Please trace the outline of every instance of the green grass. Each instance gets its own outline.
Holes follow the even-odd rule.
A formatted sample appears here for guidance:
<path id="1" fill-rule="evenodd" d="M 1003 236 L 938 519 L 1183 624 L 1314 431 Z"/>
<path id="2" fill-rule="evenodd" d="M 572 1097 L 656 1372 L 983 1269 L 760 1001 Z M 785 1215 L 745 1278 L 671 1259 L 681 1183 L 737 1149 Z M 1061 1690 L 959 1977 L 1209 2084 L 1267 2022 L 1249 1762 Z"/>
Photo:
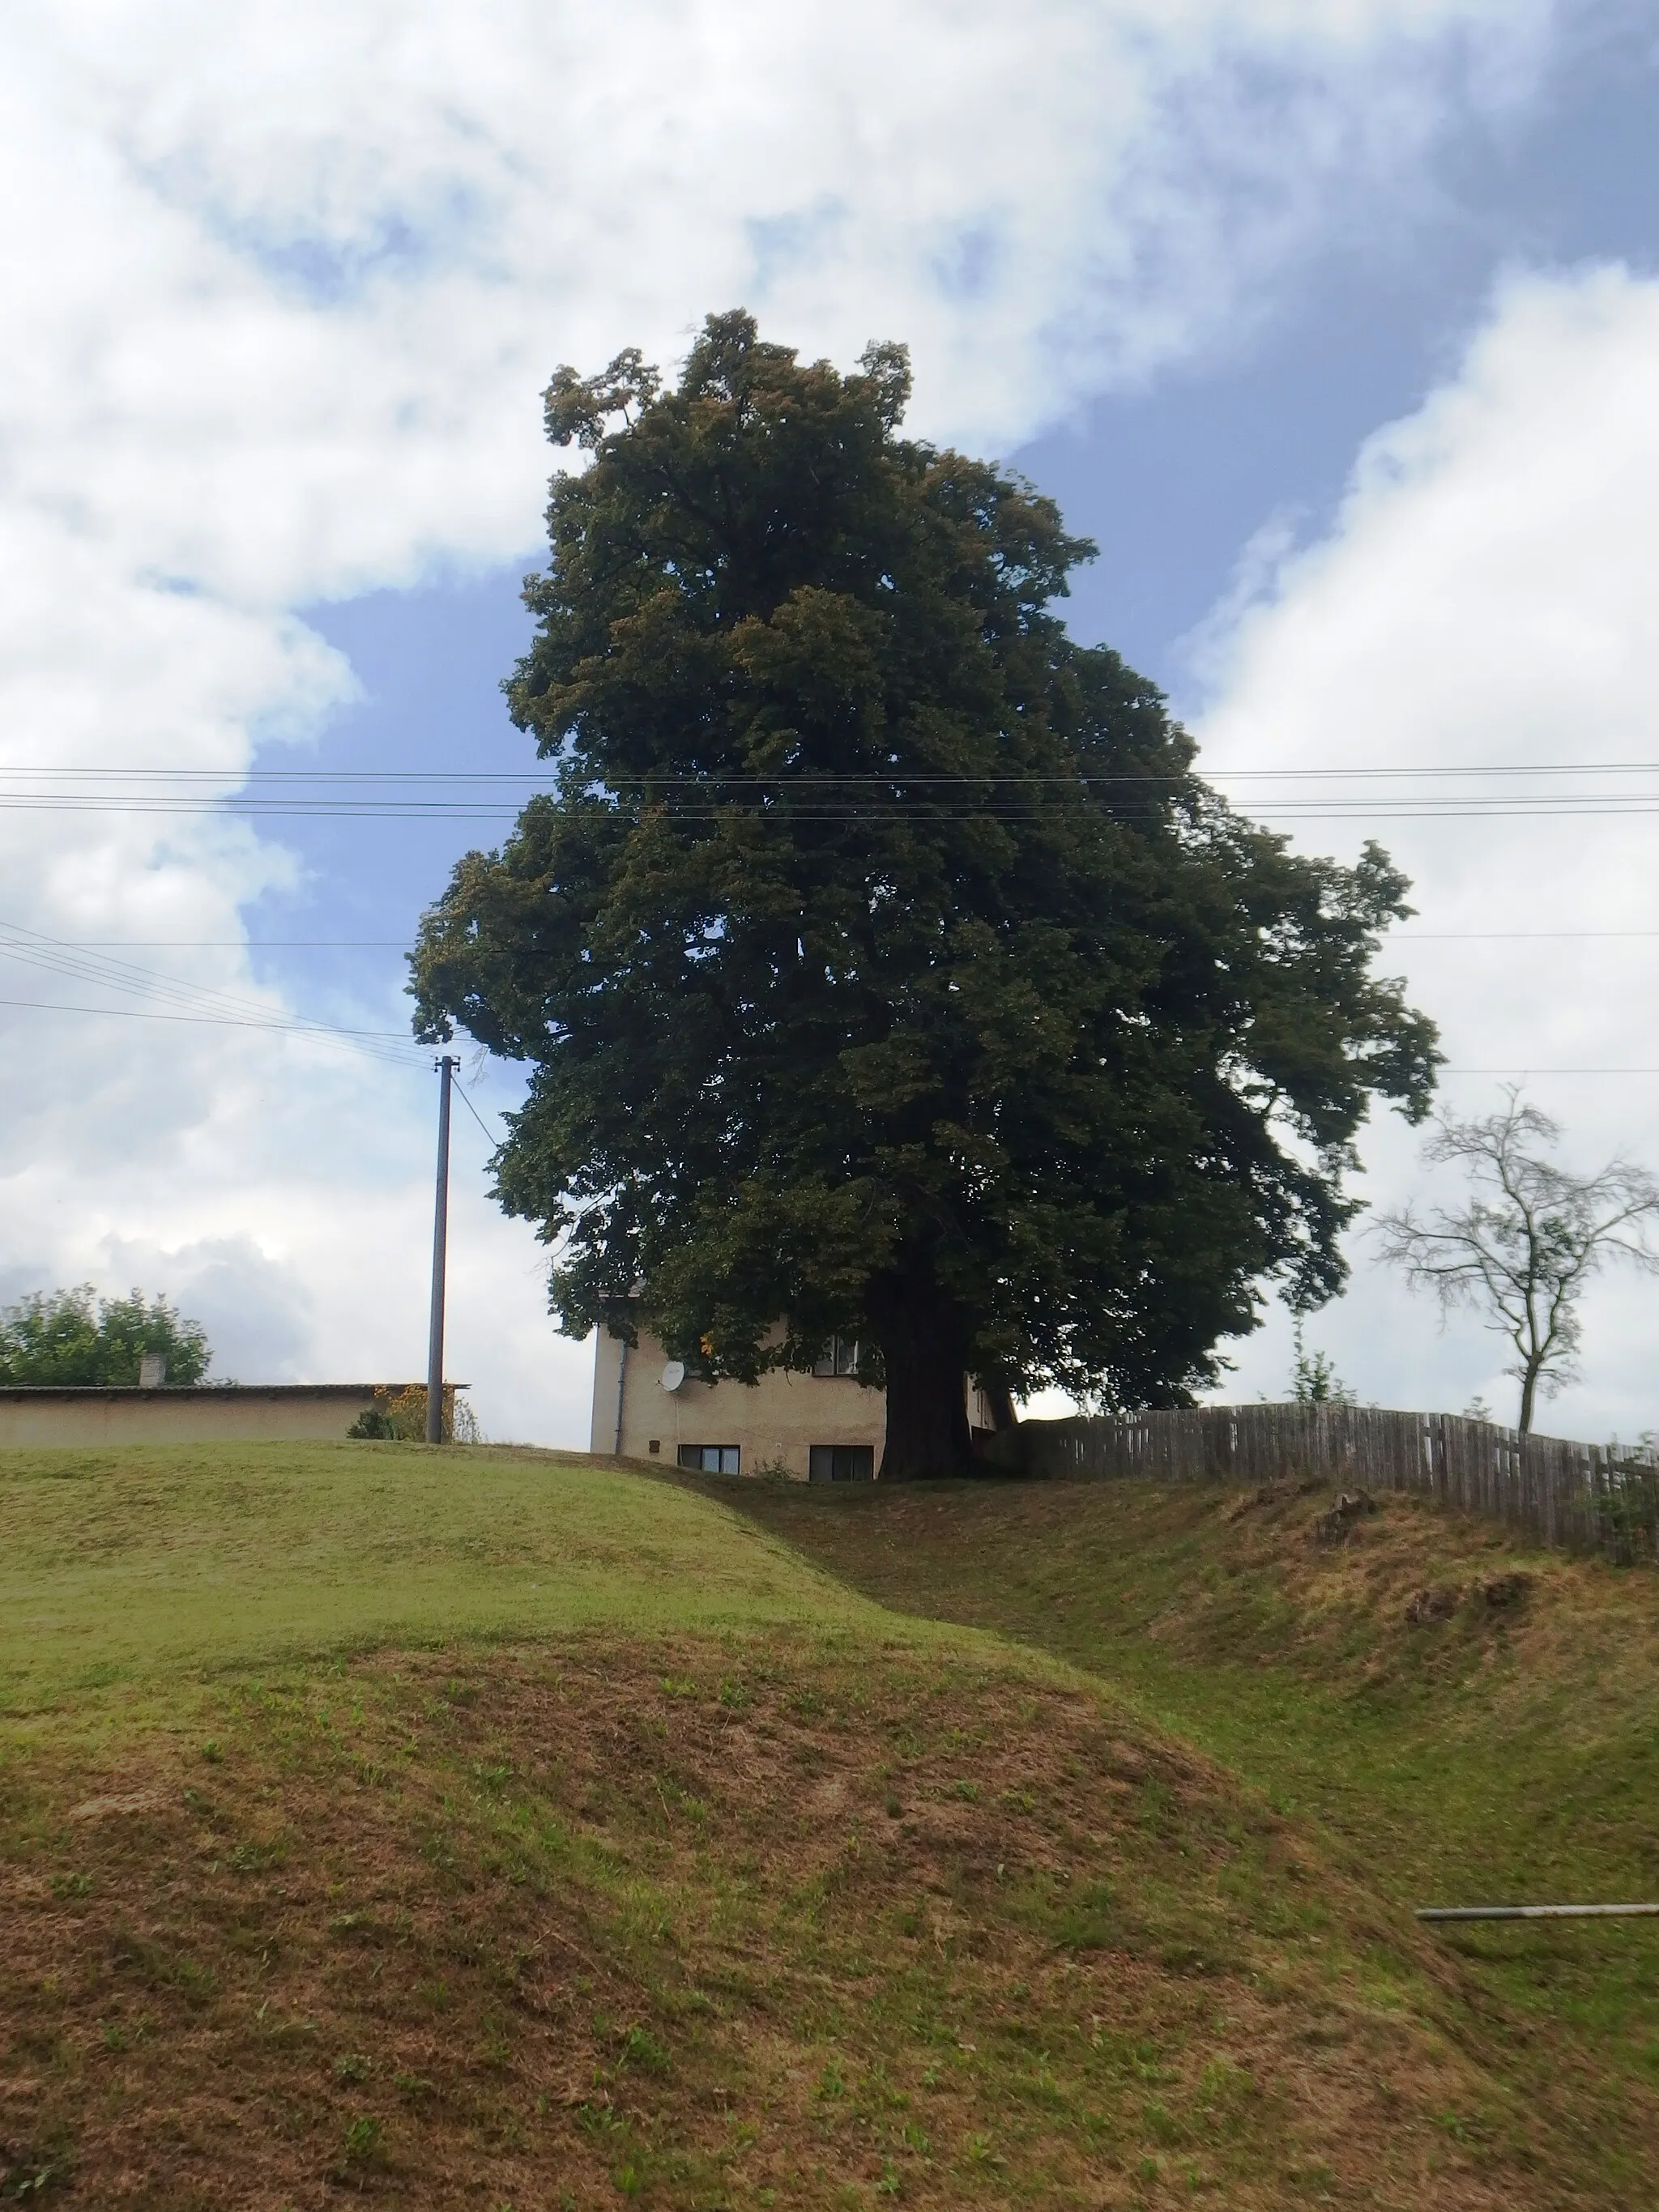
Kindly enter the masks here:
<path id="1" fill-rule="evenodd" d="M 1261 2212 L 1297 2201 L 1484 2208 L 1489 2186 L 1572 2166 L 1492 2065 L 1492 2038 L 1420 1937 L 1310 1858 L 1295 1832 L 1100 1698 L 1021 1659 L 772 1630 L 714 1638 L 583 1636 L 344 1658 L 265 1676 L 179 1685 L 127 1727 L 100 1692 L 0 1727 L 0 2188 L 48 2182 L 162 2212 L 255 2200 L 310 2204 L 376 2176 L 412 2204 L 546 2203 L 555 2179 L 586 2208 L 635 2196 L 679 2212 L 764 2205 L 1140 2205 L 1149 2186 Z"/>
<path id="2" fill-rule="evenodd" d="M 811 1623 L 823 1628 L 871 1627 L 877 1610 L 726 1508 L 586 1460 L 505 1450 L 343 1443 L 0 1453 L 0 1710 L 49 1701 L 69 1691 L 191 1668 L 238 1667 L 379 1642 L 549 1632 L 593 1621 L 655 1630 Z"/>
<path id="3" fill-rule="evenodd" d="M 1659 2130 L 1659 1932 L 1647 1927 L 1431 1935 L 1408 1906 L 1522 1884 L 1654 1893 L 1659 1577 L 1516 1552 L 1496 1532 L 1397 1500 L 1334 1552 L 1310 1541 L 1317 1496 L 1013 1484 L 842 1492 L 663 1479 L 556 1454 L 344 1445 L 10 1455 L 0 1474 L 0 2191 L 161 2209 L 332 2201 L 342 2187 L 417 2205 L 647 2203 L 676 2212 L 790 2207 L 1283 2205 L 1628 2207 L 1655 2201 Z M 1411 1620 L 1421 1589 L 1458 1592 Z"/>
<path id="4" fill-rule="evenodd" d="M 905 1612 L 992 1630 L 1133 1690 L 1146 1708 L 1259 1784 L 1282 1809 L 1340 1835 L 1413 1901 L 1484 1901 L 1579 1893 L 1659 1896 L 1659 1575 L 1527 1549 L 1495 1526 L 1452 1519 L 1419 1500 L 1393 1497 L 1340 1548 L 1316 1546 L 1309 1527 L 1328 1495 L 1291 1492 L 1259 1508 L 1239 1492 L 1194 1486 L 972 1486 L 946 1496 L 872 1493 L 824 1507 L 811 1492 L 740 1500 L 763 1524 L 871 1597 Z M 1438 1585 L 1462 1594 L 1443 1617 L 1410 1620 L 1412 1597 Z M 1525 1583 L 1510 1604 L 1490 1604 L 1476 1592 L 1513 1574 Z"/>
<path id="5" fill-rule="evenodd" d="M 886 1605 L 1000 1632 L 1128 1689 L 1150 1720 L 1216 1756 L 1320 1843 L 1322 1853 L 1403 1910 L 1425 1904 L 1659 1899 L 1659 1576 L 1527 1549 L 1492 1524 L 1455 1519 L 1415 1498 L 1389 1498 L 1336 1549 L 1315 1543 L 1310 1525 L 1331 1494 L 1287 1484 L 1271 1499 L 1200 1485 L 972 1485 L 939 1493 L 746 1495 L 745 1508 L 817 1561 Z M 1515 2025 L 1515 2079 L 1544 2084 L 1566 2069 L 1587 2124 L 1616 2148 L 1632 2124 L 1625 2100 L 1659 2086 L 1659 1923 L 1469 1926 L 1437 1938 Z M 1447 1605 L 1414 1620 L 1413 1601 L 1422 1590 L 1448 1592 Z"/>

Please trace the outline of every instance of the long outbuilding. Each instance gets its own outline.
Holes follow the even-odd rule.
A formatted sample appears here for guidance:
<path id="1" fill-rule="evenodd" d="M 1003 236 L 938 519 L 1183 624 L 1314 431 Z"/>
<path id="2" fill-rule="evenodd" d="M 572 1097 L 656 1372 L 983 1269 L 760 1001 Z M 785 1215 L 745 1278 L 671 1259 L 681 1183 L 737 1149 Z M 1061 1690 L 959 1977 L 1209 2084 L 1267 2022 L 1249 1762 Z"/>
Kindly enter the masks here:
<path id="1" fill-rule="evenodd" d="M 361 1414 L 415 1386 L 401 1383 L 333 1383 L 137 1387 L 23 1387 L 0 1389 L 0 1449 L 242 1441 L 311 1441 L 343 1439 Z"/>

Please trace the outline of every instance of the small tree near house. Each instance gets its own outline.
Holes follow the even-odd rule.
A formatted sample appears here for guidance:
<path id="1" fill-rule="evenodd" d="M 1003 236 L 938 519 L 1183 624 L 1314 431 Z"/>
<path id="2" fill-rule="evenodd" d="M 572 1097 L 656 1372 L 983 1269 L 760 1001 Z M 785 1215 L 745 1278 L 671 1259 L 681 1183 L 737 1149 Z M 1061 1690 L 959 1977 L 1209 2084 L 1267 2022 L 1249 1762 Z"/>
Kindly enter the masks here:
<path id="1" fill-rule="evenodd" d="M 1352 869 L 1295 855 L 1203 784 L 1158 691 L 1109 650 L 1075 644 L 1052 610 L 1089 547 L 1030 486 L 985 463 L 901 435 L 910 374 L 902 348 L 873 345 L 851 375 L 767 342 L 741 312 L 710 319 L 672 387 L 632 351 L 592 379 L 561 368 L 545 395 L 550 437 L 591 458 L 551 486 L 550 565 L 526 586 L 537 637 L 505 688 L 550 773 L 500 851 L 467 854 L 422 924 L 413 965 L 419 1033 L 447 1040 L 457 1026 L 532 1072 L 495 1164 L 497 1195 L 550 1243 L 551 1304 L 568 1332 L 648 1325 L 697 1372 L 750 1382 L 771 1365 L 806 1370 L 836 1333 L 875 1346 L 868 1377 L 887 1391 L 883 1478 L 958 1473 L 970 1460 L 963 1373 L 1004 1397 L 1048 1384 L 1122 1405 L 1182 1404 L 1218 1376 L 1217 1341 L 1254 1327 L 1271 1276 L 1307 1309 L 1340 1286 L 1352 1137 L 1373 1096 L 1425 1112 L 1437 1057 L 1432 1028 L 1372 966 L 1381 928 L 1407 908 L 1404 880 L 1374 846 Z"/>
<path id="2" fill-rule="evenodd" d="M 1551 1395 L 1573 1377 L 1582 1333 L 1577 1306 L 1587 1281 L 1609 1260 L 1624 1259 L 1648 1271 L 1659 1270 L 1659 1255 L 1650 1241 L 1659 1213 L 1659 1181 L 1621 1156 L 1592 1176 L 1576 1176 L 1547 1156 L 1561 1135 L 1560 1127 L 1510 1086 L 1501 1111 L 1462 1121 L 1443 1114 L 1425 1150 L 1429 1162 L 1462 1165 L 1474 1186 L 1467 1204 L 1421 1215 L 1411 1206 L 1379 1217 L 1375 1225 L 1385 1259 L 1403 1268 L 1411 1285 L 1433 1291 L 1445 1310 L 1468 1305 L 1514 1347 L 1515 1363 L 1505 1370 L 1521 1384 L 1517 1429 L 1530 1431 L 1539 1396 Z"/>

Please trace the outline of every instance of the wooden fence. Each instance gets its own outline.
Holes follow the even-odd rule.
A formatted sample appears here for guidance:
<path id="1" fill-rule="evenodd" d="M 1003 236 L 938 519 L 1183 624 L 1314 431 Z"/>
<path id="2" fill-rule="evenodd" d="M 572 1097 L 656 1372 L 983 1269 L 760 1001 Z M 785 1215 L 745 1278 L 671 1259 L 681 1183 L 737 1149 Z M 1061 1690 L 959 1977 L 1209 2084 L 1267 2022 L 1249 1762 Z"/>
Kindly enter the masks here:
<path id="1" fill-rule="evenodd" d="M 1013 1472 L 1053 1479 L 1144 1478 L 1256 1485 L 1289 1477 L 1327 1479 L 1339 1486 L 1413 1491 L 1462 1510 L 1492 1516 L 1553 1547 L 1596 1553 L 1622 1563 L 1659 1559 L 1659 1462 L 1651 1449 L 1592 1445 L 1530 1435 L 1463 1417 L 1335 1405 L 1259 1404 L 1026 1422 L 989 1440 L 986 1457 Z"/>

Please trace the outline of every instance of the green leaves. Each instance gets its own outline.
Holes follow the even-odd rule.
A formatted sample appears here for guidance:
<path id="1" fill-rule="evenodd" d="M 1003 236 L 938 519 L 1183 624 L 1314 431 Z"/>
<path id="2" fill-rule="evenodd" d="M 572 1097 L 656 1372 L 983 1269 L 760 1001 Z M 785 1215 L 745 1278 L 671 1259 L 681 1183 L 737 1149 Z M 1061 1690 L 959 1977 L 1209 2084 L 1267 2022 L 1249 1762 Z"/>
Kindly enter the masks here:
<path id="1" fill-rule="evenodd" d="M 166 1358 L 167 1382 L 184 1386 L 201 1381 L 212 1358 L 202 1326 L 179 1316 L 162 1296 L 149 1301 L 137 1289 L 126 1298 L 97 1299 L 92 1285 L 30 1295 L 0 1311 L 0 1387 L 137 1386 L 142 1358 L 150 1352 Z"/>
<path id="2" fill-rule="evenodd" d="M 568 1329 L 648 1316 L 677 1355 L 747 1380 L 769 1364 L 804 1364 L 832 1331 L 881 1342 L 891 1406 L 921 1355 L 893 1316 L 915 1318 L 939 1369 L 927 1387 L 959 1398 L 961 1366 L 1017 1389 L 1049 1382 L 1133 1403 L 1176 1401 L 1215 1375 L 1217 1338 L 1252 1326 L 1264 1276 L 1280 1272 L 1308 1304 L 1340 1282 L 1341 1177 L 1372 1094 L 1421 1115 L 1436 1063 L 1432 1028 L 1371 971 L 1378 928 L 1403 911 L 1404 881 L 1374 847 L 1353 870 L 1306 859 L 1232 813 L 1191 774 L 1193 747 L 1153 688 L 1108 649 L 1076 647 L 1048 610 L 1089 544 L 1066 534 L 1053 503 L 991 466 L 898 435 L 908 370 L 900 348 L 872 348 L 855 376 L 799 361 L 739 313 L 711 318 L 672 389 L 630 352 L 590 380 L 560 370 L 548 392 L 550 433 L 592 451 L 591 466 L 552 485 L 550 568 L 526 587 L 538 636 L 506 687 L 514 715 L 554 764 L 554 793 L 532 802 L 500 853 L 468 855 L 423 923 L 413 966 L 420 1028 L 436 1038 L 456 1024 L 534 1070 L 497 1166 L 502 1202 L 538 1221 L 554 1253 L 552 1302 Z"/>

